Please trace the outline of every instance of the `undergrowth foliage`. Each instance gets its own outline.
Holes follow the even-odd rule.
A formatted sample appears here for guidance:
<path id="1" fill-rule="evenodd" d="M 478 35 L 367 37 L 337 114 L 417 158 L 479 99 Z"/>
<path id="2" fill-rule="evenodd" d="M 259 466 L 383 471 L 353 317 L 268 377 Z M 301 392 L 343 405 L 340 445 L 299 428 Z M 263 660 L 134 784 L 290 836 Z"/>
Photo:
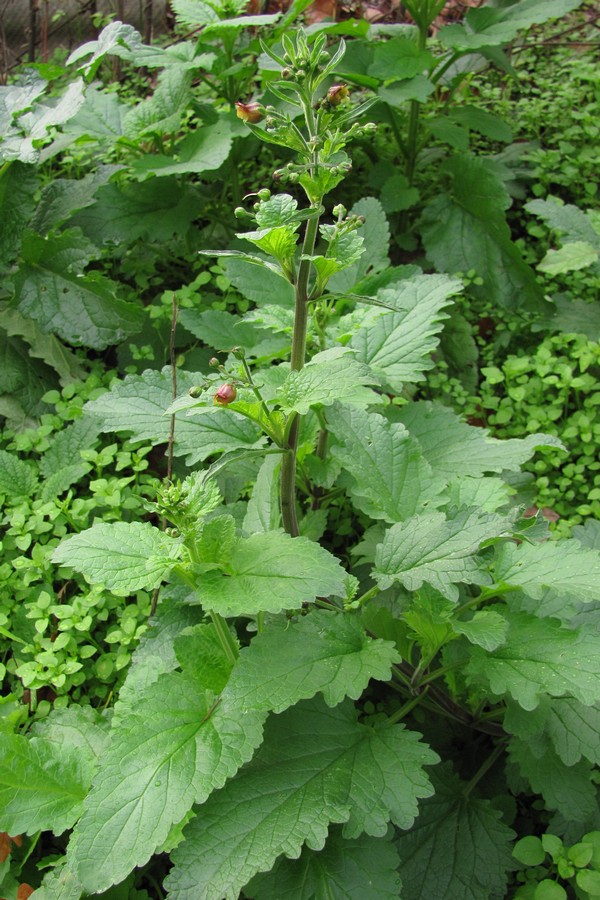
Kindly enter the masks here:
<path id="1" fill-rule="evenodd" d="M 0 733 L 0 829 L 12 834 L 69 833 L 67 849 L 34 893 L 36 900 L 73 900 L 110 890 L 157 854 L 169 854 L 171 867 L 163 885 L 171 900 L 276 900 L 323 897 L 477 900 L 504 897 L 522 811 L 540 794 L 554 829 L 591 832 L 598 813 L 593 767 L 600 761 L 599 535 L 592 522 L 564 541 L 549 541 L 545 520 L 523 517 L 520 468 L 540 447 L 561 448 L 559 437 L 538 433 L 499 441 L 433 402 L 406 399 L 425 376 L 462 281 L 447 274 L 426 274 L 417 266 L 390 266 L 388 225 L 379 201 L 364 197 L 350 210 L 328 198 L 352 169 L 347 145 L 374 133 L 361 105 L 332 76 L 345 51 L 328 52 L 325 37 L 299 34 L 278 49 L 262 48 L 278 71 L 269 88 L 276 103 L 240 102 L 237 114 L 256 139 L 292 150 L 294 159 L 274 173 L 282 192 L 261 187 L 237 209 L 239 249 L 218 251 L 264 298 L 235 322 L 236 345 L 216 346 L 210 375 L 178 369 L 176 398 L 170 368 L 130 375 L 85 405 L 98 433 L 127 433 L 133 440 L 172 444 L 174 458 L 192 468 L 187 477 L 168 479 L 137 520 L 99 521 L 62 540 L 51 556 L 65 579 L 80 577 L 120 598 L 161 590 L 153 624 L 142 637 L 113 710 L 57 708 L 24 733 Z M 454 35 L 452 46 L 466 53 L 487 39 L 476 31 Z M 335 529 L 341 514 L 353 520 L 352 536 L 342 543 Z"/>

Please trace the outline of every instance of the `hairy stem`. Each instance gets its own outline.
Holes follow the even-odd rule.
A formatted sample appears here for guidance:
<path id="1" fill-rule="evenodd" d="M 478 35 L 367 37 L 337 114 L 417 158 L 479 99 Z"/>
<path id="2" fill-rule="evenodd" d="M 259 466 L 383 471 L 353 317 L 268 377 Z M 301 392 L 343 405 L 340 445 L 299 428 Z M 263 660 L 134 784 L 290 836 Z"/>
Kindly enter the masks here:
<path id="1" fill-rule="evenodd" d="M 295 506 L 296 491 L 296 457 L 301 416 L 296 415 L 293 420 L 289 432 L 287 452 L 282 459 L 280 482 L 280 501 L 283 526 L 288 535 L 297 536 L 299 532 Z M 291 371 L 298 371 L 303 368 L 306 352 L 308 313 L 308 288 L 311 262 L 306 259 L 301 259 L 295 289 L 295 309 L 291 356 Z M 313 253 L 318 231 L 319 217 L 315 215 L 307 221 L 302 250 L 302 256 L 309 256 Z"/>
<path id="2" fill-rule="evenodd" d="M 421 103 L 416 100 L 412 100 L 410 105 L 407 140 L 406 145 L 406 165 L 405 174 L 410 187 L 413 183 L 417 154 L 417 149 Z M 427 42 L 427 28 L 419 27 L 418 47 L 420 51 L 425 50 Z"/>

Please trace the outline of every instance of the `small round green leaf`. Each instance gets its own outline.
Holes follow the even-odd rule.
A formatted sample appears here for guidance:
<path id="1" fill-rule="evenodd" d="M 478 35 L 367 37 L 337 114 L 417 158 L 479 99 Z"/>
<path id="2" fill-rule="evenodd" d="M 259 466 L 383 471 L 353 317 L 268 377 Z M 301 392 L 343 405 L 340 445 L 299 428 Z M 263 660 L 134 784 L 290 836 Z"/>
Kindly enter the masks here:
<path id="1" fill-rule="evenodd" d="M 591 897 L 596 898 L 600 897 L 600 872 L 586 869 L 577 872 L 576 879 L 578 887 L 587 892 Z"/>
<path id="2" fill-rule="evenodd" d="M 537 885 L 534 894 L 534 900 L 567 900 L 567 893 L 559 884 L 549 879 L 545 879 Z"/>
<path id="3" fill-rule="evenodd" d="M 515 845 L 513 851 L 513 856 L 520 862 L 526 865 L 533 866 L 541 865 L 545 858 L 546 854 L 539 837 L 533 836 L 527 836 L 518 841 Z"/>
<path id="4" fill-rule="evenodd" d="M 560 838 L 552 834 L 544 834 L 541 838 L 542 845 L 545 851 L 550 854 L 555 863 L 564 853 L 564 847 Z"/>
<path id="5" fill-rule="evenodd" d="M 584 842 L 573 845 L 567 852 L 568 859 L 578 868 L 582 868 L 588 865 L 592 858 L 594 852 L 594 848 L 591 844 Z"/>
<path id="6" fill-rule="evenodd" d="M 600 831 L 592 831 L 585 834 L 582 839 L 582 843 L 590 844 L 593 848 L 592 866 L 600 871 Z"/>

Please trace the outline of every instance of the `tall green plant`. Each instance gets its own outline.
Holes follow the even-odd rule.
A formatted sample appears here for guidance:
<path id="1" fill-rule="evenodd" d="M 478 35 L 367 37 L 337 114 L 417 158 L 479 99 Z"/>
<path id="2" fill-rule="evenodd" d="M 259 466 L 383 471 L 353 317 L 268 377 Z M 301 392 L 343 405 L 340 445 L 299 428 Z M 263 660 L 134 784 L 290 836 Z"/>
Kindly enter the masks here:
<path id="1" fill-rule="evenodd" d="M 379 162 L 371 152 L 369 182 L 377 190 L 388 213 L 397 213 L 397 241 L 403 249 L 414 250 L 420 241 L 436 269 L 450 274 L 476 272 L 478 283 L 470 288 L 475 294 L 511 310 L 544 311 L 545 305 L 542 288 L 512 237 L 506 214 L 513 202 L 514 161 L 521 159 L 521 148 L 515 143 L 505 157 L 481 153 L 481 139 L 496 145 L 512 144 L 511 122 L 502 118 L 494 109 L 482 108 L 470 86 L 479 73 L 491 64 L 501 67 L 510 78 L 516 75 L 505 49 L 529 27 L 566 14 L 580 5 L 580 0 L 529 0 L 470 9 L 462 22 L 443 26 L 431 37 L 430 28 L 444 4 L 436 0 L 412 0 L 404 5 L 416 25 L 389 32 L 378 27 L 357 40 L 337 71 L 343 78 L 375 91 L 380 101 L 376 118 L 390 127 L 390 146 L 380 148 L 387 159 Z"/>
<path id="2" fill-rule="evenodd" d="M 155 626 L 143 637 L 112 715 L 50 715 L 30 733 L 0 734 L 0 828 L 14 833 L 72 829 L 65 861 L 46 877 L 36 896 L 66 900 L 107 890 L 156 853 L 169 853 L 173 865 L 163 885 L 173 900 L 322 897 L 485 898 L 503 896 L 510 868 L 516 796 L 524 807 L 539 793 L 548 809 L 583 835 L 598 809 L 592 767 L 598 762 L 599 642 L 596 628 L 600 557 L 593 532 L 581 530 L 581 540 L 548 543 L 543 522 L 522 519 L 513 505 L 517 468 L 541 445 L 559 446 L 557 439 L 539 435 L 503 442 L 463 423 L 446 408 L 403 400 L 403 389 L 424 377 L 458 281 L 411 267 L 392 268 L 385 258 L 387 234 L 380 206 L 371 199 L 327 215 L 324 198 L 350 166 L 343 145 L 362 128 L 343 86 L 322 81 L 334 64 L 321 38 L 310 41 L 302 34 L 283 45 L 281 80 L 273 88 L 284 109 L 245 104 L 242 111 L 259 137 L 293 149 L 296 159 L 276 177 L 301 187 L 309 201 L 303 208 L 292 194 L 257 190 L 253 229 L 241 235 L 258 250 L 232 254 L 231 263 L 244 268 L 249 292 L 259 287 L 270 299 L 235 323 L 236 346 L 205 380 L 180 371 L 180 389 L 192 389 L 168 410 L 177 417 L 174 452 L 194 468 L 185 480 L 166 485 L 154 511 L 171 523 L 165 532 L 150 521 L 98 524 L 65 540 L 53 554 L 67 577 L 73 569 L 121 596 L 163 585 Z M 102 428 L 165 441 L 171 372 L 131 376 L 87 406 Z M 290 361 L 266 366 L 256 349 L 257 325 L 290 342 Z M 343 546 L 338 539 L 345 516 L 354 524 Z"/>

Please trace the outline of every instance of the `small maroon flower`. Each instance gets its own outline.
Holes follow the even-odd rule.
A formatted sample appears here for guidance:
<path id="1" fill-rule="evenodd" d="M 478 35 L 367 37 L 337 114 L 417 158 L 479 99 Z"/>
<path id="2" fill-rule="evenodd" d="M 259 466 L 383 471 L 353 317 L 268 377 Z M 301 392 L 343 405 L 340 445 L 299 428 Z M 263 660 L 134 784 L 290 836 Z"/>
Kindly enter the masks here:
<path id="1" fill-rule="evenodd" d="M 349 90 L 346 85 L 336 84 L 330 87 L 327 92 L 327 99 L 330 105 L 336 107 L 343 101 L 349 97 Z"/>
<path id="2" fill-rule="evenodd" d="M 254 124 L 261 121 L 265 115 L 262 107 L 258 102 L 253 101 L 248 103 L 236 102 L 236 115 L 245 122 L 250 124 Z"/>
<path id="3" fill-rule="evenodd" d="M 214 396 L 214 404 L 225 406 L 234 401 L 236 397 L 236 390 L 234 386 L 228 383 L 224 383 L 219 387 Z"/>

